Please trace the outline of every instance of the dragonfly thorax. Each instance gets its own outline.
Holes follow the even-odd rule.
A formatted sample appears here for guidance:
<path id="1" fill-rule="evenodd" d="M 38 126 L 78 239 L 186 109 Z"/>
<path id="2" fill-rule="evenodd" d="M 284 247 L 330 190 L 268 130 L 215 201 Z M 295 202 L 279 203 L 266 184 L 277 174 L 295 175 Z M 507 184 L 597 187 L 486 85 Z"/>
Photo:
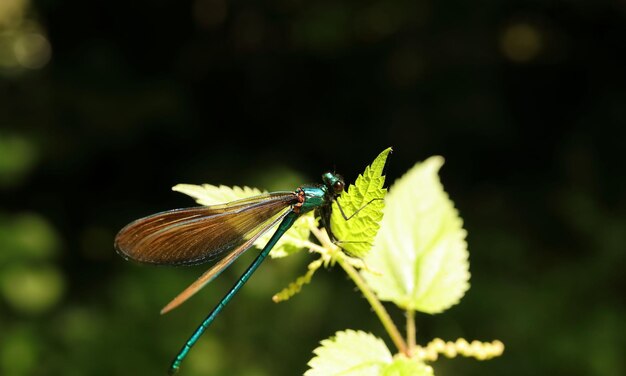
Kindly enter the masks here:
<path id="1" fill-rule="evenodd" d="M 330 203 L 333 197 L 329 197 L 328 190 L 327 186 L 321 185 L 316 186 L 304 186 L 300 188 L 296 192 L 296 194 L 301 194 L 304 196 L 304 200 L 300 206 L 299 213 L 302 214 L 326 205 Z"/>
<path id="2" fill-rule="evenodd" d="M 324 184 L 305 186 L 300 187 L 295 193 L 299 197 L 299 202 L 296 206 L 299 214 L 305 213 L 315 209 L 320 209 L 324 207 L 328 207 L 332 202 L 335 199 L 343 192 L 344 186 L 343 178 L 338 174 L 330 172 L 322 174 L 322 179 Z"/>

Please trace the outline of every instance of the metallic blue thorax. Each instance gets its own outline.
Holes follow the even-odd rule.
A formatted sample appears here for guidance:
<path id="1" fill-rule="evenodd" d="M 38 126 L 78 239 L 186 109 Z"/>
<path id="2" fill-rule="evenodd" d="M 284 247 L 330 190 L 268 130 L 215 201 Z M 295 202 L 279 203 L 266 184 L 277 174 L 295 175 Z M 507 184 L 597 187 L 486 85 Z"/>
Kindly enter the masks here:
<path id="1" fill-rule="evenodd" d="M 321 185 L 317 186 L 304 186 L 300 188 L 304 191 L 304 201 L 300 210 L 300 214 L 305 213 L 320 207 L 329 203 L 332 198 L 330 196 L 328 192 L 328 187 Z"/>

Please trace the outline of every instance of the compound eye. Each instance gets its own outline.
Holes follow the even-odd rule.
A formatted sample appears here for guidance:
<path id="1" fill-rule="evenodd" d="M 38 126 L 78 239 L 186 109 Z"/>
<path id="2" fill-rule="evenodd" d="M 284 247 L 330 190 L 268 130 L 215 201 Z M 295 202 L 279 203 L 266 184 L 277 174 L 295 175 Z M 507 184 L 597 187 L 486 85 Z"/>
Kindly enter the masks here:
<path id="1" fill-rule="evenodd" d="M 344 188 L 344 182 L 342 181 L 336 181 L 333 185 L 333 189 L 335 193 L 335 194 L 339 194 L 339 193 L 343 192 Z"/>

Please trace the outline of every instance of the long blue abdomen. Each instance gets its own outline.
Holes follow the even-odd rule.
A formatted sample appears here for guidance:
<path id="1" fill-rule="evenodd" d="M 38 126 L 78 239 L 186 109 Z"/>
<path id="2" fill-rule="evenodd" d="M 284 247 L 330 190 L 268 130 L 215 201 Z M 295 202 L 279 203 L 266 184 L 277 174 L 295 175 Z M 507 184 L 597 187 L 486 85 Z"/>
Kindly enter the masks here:
<path id="1" fill-rule="evenodd" d="M 264 260 L 278 241 L 293 224 L 300 215 L 292 211 L 286 215 L 271 238 L 260 253 L 253 262 L 223 298 L 191 336 L 180 351 L 172 363 L 169 371 L 170 375 L 176 374 L 182 362 L 187 355 L 192 346 L 197 342 L 200 337 L 213 321 L 225 306 L 248 280 Z"/>

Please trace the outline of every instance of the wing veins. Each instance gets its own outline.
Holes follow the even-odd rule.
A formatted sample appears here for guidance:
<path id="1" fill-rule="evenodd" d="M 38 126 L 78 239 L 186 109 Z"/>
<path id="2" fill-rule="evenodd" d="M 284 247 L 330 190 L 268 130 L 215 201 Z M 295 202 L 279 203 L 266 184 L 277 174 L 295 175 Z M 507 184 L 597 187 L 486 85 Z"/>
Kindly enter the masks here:
<path id="1" fill-rule="evenodd" d="M 227 268 L 240 256 L 251 247 L 256 240 L 281 221 L 286 217 L 289 211 L 285 211 L 268 225 L 261 229 L 259 232 L 236 248 L 231 251 L 206 271 L 195 281 L 173 299 L 162 309 L 160 313 L 164 314 L 176 308 L 187 300 L 222 273 L 221 272 Z"/>
<path id="2" fill-rule="evenodd" d="M 159 213 L 136 221 L 123 228 L 116 238 L 116 248 L 123 256 L 140 262 L 156 264 L 187 265 L 204 262 L 214 258 L 231 248 L 236 247 L 259 227 L 288 207 L 287 203 L 294 199 L 293 193 L 278 193 L 265 195 L 233 202 L 239 204 L 189 208 Z"/>

